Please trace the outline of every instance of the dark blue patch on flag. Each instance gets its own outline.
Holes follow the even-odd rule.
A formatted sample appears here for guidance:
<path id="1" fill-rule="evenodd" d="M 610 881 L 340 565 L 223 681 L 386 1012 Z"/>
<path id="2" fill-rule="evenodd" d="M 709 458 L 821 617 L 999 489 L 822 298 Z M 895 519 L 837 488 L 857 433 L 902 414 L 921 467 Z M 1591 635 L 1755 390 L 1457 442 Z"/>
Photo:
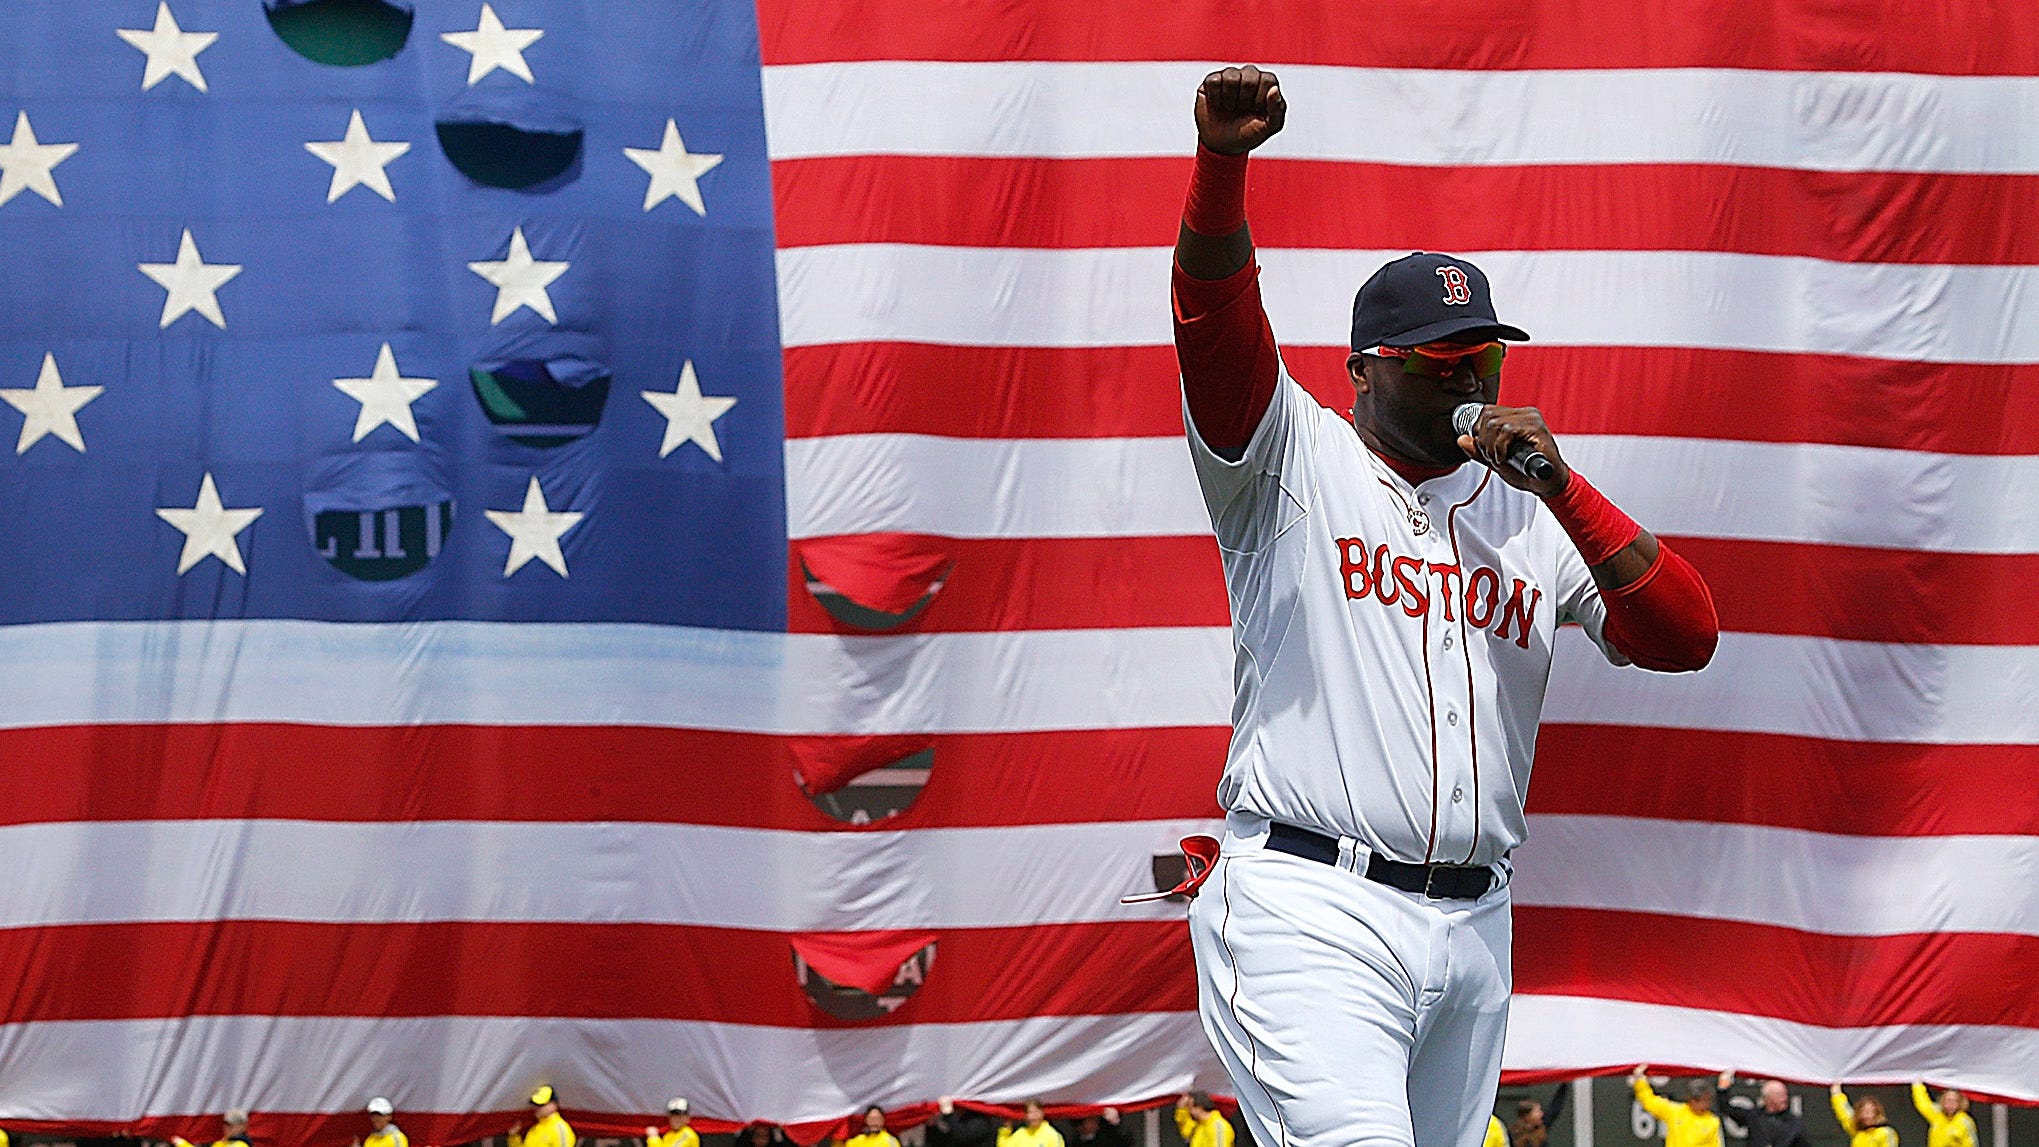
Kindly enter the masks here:
<path id="1" fill-rule="evenodd" d="M 526 0 L 417 5 L 403 45 L 334 43 L 348 28 L 290 24 L 322 64 L 279 37 L 276 3 L 170 0 L 181 33 L 217 35 L 183 63 L 122 37 L 159 32 L 157 0 L 14 0 L 0 7 L 0 145 L 25 113 L 37 143 L 78 145 L 47 169 L 62 205 L 39 191 L 34 162 L 0 211 L 0 391 L 33 392 L 46 354 L 68 388 L 103 388 L 69 413 L 85 449 L 65 441 L 62 410 L 30 395 L 0 408 L 0 622 L 240 617 L 368 621 L 449 619 L 636 622 L 768 630 L 784 629 L 786 556 L 780 364 L 770 198 L 755 17 L 748 0 L 587 4 Z M 222 508 L 263 512 L 230 536 L 247 572 L 209 554 L 180 574 L 188 534 L 157 511 L 194 509 L 209 474 Z M 711 423 L 720 461 L 691 439 L 661 458 L 668 419 L 643 393 L 673 394 L 689 362 L 705 395 L 737 400 Z M 541 553 L 505 575 L 515 540 L 489 513 L 522 513 L 533 476 L 549 512 L 581 515 L 555 536 L 566 577 Z M 723 157 L 691 179 L 706 214 L 675 194 L 645 208 L 654 175 L 624 151 L 659 152 L 671 120 L 690 155 Z M 334 163 L 306 146 L 343 147 L 357 112 L 368 144 L 410 146 L 382 163 Z M 204 277 L 241 268 L 209 291 L 168 289 L 188 232 Z M 454 164 L 441 143 L 445 125 L 485 154 L 485 183 Z M 448 41 L 494 24 L 523 46 L 491 56 Z M 335 380 L 381 395 L 380 406 L 351 397 Z M 401 35 L 369 20 L 362 35 Z"/>

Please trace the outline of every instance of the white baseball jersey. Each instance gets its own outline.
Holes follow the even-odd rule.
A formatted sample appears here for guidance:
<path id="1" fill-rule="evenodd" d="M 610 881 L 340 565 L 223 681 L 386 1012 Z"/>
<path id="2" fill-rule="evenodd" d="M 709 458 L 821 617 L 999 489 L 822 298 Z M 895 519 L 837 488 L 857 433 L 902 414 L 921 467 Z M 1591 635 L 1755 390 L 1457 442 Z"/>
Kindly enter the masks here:
<path id="1" fill-rule="evenodd" d="M 1225 808 L 1357 840 L 1374 852 L 1408 862 L 1490 865 L 1504 859 L 1525 837 L 1524 803 L 1556 630 L 1574 620 L 1616 665 L 1627 662 L 1602 639 L 1603 603 L 1576 546 L 1537 497 L 1511 487 L 1476 462 L 1413 488 L 1367 448 L 1350 423 L 1314 400 L 1282 370 L 1270 408 L 1237 463 L 1213 454 L 1190 425 L 1191 454 L 1222 553 L 1233 618 L 1235 653 L 1234 735 L 1218 797 Z"/>

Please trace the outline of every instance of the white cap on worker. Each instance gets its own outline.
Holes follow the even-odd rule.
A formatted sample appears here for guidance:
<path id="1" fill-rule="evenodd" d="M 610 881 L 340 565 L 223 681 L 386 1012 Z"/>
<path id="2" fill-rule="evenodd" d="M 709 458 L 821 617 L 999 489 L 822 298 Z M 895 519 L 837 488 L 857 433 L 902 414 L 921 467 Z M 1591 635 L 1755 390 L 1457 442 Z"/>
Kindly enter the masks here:
<path id="1" fill-rule="evenodd" d="M 376 1096 L 369 1101 L 366 1109 L 369 1114 L 388 1116 L 393 1115 L 393 1103 L 385 1097 Z"/>
<path id="2" fill-rule="evenodd" d="M 681 1097 L 676 1097 L 669 1100 L 666 1106 L 667 1114 L 687 1114 L 690 1110 L 689 1100 Z"/>

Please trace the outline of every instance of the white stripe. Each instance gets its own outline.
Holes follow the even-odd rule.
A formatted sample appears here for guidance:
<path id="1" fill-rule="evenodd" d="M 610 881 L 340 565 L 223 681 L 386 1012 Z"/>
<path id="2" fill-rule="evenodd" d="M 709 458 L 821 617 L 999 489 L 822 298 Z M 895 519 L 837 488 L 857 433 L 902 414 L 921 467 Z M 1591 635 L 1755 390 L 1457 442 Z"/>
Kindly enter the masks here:
<path id="1" fill-rule="evenodd" d="M 2039 456 L 1975 456 L 1815 444 L 1577 435 L 1563 438 L 1564 454 L 1627 511 L 1659 534 L 1948 552 L 2039 553 L 2039 501 L 2024 494 L 2039 487 Z M 976 439 L 863 433 L 790 440 L 786 446 L 789 530 L 794 539 L 874 532 L 905 532 L 964 538 L 1022 538 L 1204 535 L 1211 530 L 1184 441 L 1178 437 L 1063 439 Z M 1799 496 L 1764 496 L 1763 491 L 1810 492 Z"/>
<path id="2" fill-rule="evenodd" d="M 1559 641 L 1543 715 L 1544 723 L 1581 723 L 1783 734 L 1847 741 L 1947 744 L 2039 744 L 2039 647 L 1913 645 L 1727 632 L 1710 666 L 1696 674 L 1665 675 L 1613 668 L 1583 641 Z"/>
<path id="3" fill-rule="evenodd" d="M 1963 455 L 1835 445 L 1638 437 L 1573 435 L 1562 439 L 1564 455 L 1630 514 L 1658 534 L 1961 553 L 2039 553 L 2039 500 L 2029 495 L 2039 488 L 2039 455 Z"/>
<path id="4" fill-rule="evenodd" d="M 2014 300 L 2039 296 L 2039 269 L 2030 266 L 1846 263 L 1801 257 L 1689 251 L 1502 251 L 1464 253 L 1489 275 L 1498 313 L 1546 345 L 1688 347 L 1867 356 L 1908 362 L 2039 363 L 2039 324 L 2016 322 Z M 786 346 L 888 341 L 960 345 L 1067 347 L 1167 345 L 1173 338 L 1166 294 L 1170 253 L 1166 248 L 983 248 L 898 244 L 841 244 L 779 250 L 782 336 Z M 1274 328 L 1285 345 L 1340 346 L 1349 343 L 1351 301 L 1356 288 L 1377 268 L 1406 250 L 1261 249 L 1263 297 Z"/>
<path id="5" fill-rule="evenodd" d="M 1885 936 L 1917 933 L 1970 932 L 2039 935 L 2039 898 L 2018 891 L 2028 882 L 2013 874 L 2039 872 L 2039 836 L 1865 837 L 1751 825 L 1574 815 L 1540 815 L 1530 818 L 1530 840 L 1515 853 L 1514 901 L 1525 906 L 1589 908 L 1733 920 L 1836 935 Z"/>
<path id="6" fill-rule="evenodd" d="M 2010 1098 L 2039 1099 L 2039 1030 L 2005 1026 L 1917 1025 L 1849 1028 L 1818 1026 L 1765 1017 L 1605 999 L 1518 994 L 1512 1002 L 1504 1052 L 1505 1070 L 1607 1070 L 1654 1062 L 1693 1065 L 1732 1065 L 1742 1076 L 1897 1084 L 1923 1079 Z"/>
<path id="7" fill-rule="evenodd" d="M 1268 156 L 1426 165 L 1701 163 L 1804 169 L 2031 173 L 2039 163 L 2039 79 L 2010 77 L 1717 69 L 1456 71 L 1278 65 L 1291 113 L 1285 130 L 1262 150 Z M 1189 99 L 1202 75 L 1221 64 L 1186 62 L 878 62 L 775 65 L 764 69 L 767 139 L 772 159 L 871 154 L 1056 157 L 1187 156 L 1195 143 Z M 876 114 L 892 108 L 940 109 L 941 114 Z"/>
<path id="8" fill-rule="evenodd" d="M 1158 248 L 1056 249 L 955 247 L 900 244 L 842 244 L 779 249 L 777 253 L 782 341 L 786 347 L 872 341 L 900 341 L 953 345 L 1080 347 L 1166 344 L 1173 341 L 1168 298 L 1169 250 Z"/>
<path id="9" fill-rule="evenodd" d="M 0 928 L 229 919 L 371 924 L 449 922 L 649 923 L 784 932 L 1002 927 L 1180 918 L 1178 905 L 1121 906 L 1119 896 L 1155 890 L 1151 861 L 1158 854 L 1175 855 L 1180 838 L 1218 827 L 1202 819 L 888 832 L 822 833 L 649 823 L 321 822 L 273 820 L 41 823 L 0 828 Z M 260 879 L 222 879 L 233 872 L 260 874 Z"/>
<path id="10" fill-rule="evenodd" d="M 1151 628 L 937 634 L 885 637 L 735 634 L 628 625 L 525 626 L 445 622 L 395 626 L 265 621 L 85 623 L 0 627 L 0 662 L 12 669 L 9 688 L 0 692 L 0 728 L 117 723 L 276 721 L 347 726 L 412 724 L 635 725 L 773 733 L 1001 732 L 1062 729 L 1222 726 L 1230 723 L 1230 636 L 1228 628 Z M 1789 734 L 1855 741 L 2039 744 L 2039 647 L 1904 645 L 1730 632 L 1708 670 L 1666 676 L 1608 666 L 1583 640 L 1560 639 L 1544 719 L 1549 722 L 1604 723 Z"/>
<path id="11" fill-rule="evenodd" d="M 0 663 L 9 667 L 9 686 L 0 692 L 0 728 L 113 723 L 277 721 L 349 726 L 467 723 L 489 725 L 632 725 L 791 734 L 1005 731 L 1222 725 L 1230 720 L 1229 633 L 1226 628 L 1155 628 L 851 637 L 749 633 L 621 624 L 538 625 L 491 623 L 342 624 L 278 620 L 90 622 L 0 627 Z"/>
<path id="12" fill-rule="evenodd" d="M 35 1023 L 0 1027 L 0 1077 L 8 1080 L 0 1120 L 128 1120 L 151 1115 L 215 1114 L 236 1105 L 262 1112 L 359 1112 L 366 1095 L 387 1095 L 400 1112 L 518 1111 L 533 1084 L 552 1082 L 577 1109 L 617 1113 L 656 1112 L 675 1091 L 689 1096 L 696 1118 L 801 1122 L 831 1121 L 870 1103 L 896 1108 L 948 1093 L 1011 1103 L 1037 1093 L 1124 1104 L 1193 1087 L 1226 1090 L 1194 1013 L 1166 1012 L 842 1030 L 808 1030 L 678 1021 L 451 1017 L 409 1019 L 198 1017 L 189 1019 Z"/>
<path id="13" fill-rule="evenodd" d="M 792 539 L 893 531 L 963 538 L 1023 538 L 1208 535 L 1211 522 L 1198 489 L 1186 441 L 1181 436 L 1052 440 L 962 439 L 915 435 L 867 434 L 788 440 L 786 444 L 787 516 Z"/>

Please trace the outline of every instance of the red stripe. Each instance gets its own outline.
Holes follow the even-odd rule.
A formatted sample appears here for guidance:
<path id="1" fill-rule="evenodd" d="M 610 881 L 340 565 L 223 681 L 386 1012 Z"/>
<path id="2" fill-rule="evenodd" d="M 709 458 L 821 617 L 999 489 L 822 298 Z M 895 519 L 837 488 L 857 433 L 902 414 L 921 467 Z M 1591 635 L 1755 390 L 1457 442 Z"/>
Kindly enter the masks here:
<path id="1" fill-rule="evenodd" d="M 0 760 L 37 762 L 35 768 L 0 769 L 0 824 L 94 821 L 263 818 L 333 821 L 450 820 L 680 823 L 805 831 L 852 830 L 821 813 L 799 792 L 793 780 L 798 748 L 840 738 L 797 738 L 691 730 L 601 727 L 330 727 L 276 724 L 144 726 L 111 725 L 0 730 Z M 923 738 L 936 752 L 928 787 L 911 808 L 873 828 L 967 827 L 1216 817 L 1215 791 L 1230 729 L 1217 727 L 946 735 Z M 107 784 L 108 762 L 119 762 L 120 784 Z"/>
<path id="2" fill-rule="evenodd" d="M 1216 543 L 1210 536 L 1022 539 L 954 539 L 941 543 L 956 562 L 945 585 L 921 614 L 892 633 L 963 632 L 1156 627 L 1224 627 L 1231 621 Z M 857 633 L 829 615 L 807 589 L 796 543 L 791 556 L 789 626 L 795 633 Z"/>
<path id="3" fill-rule="evenodd" d="M 1472 19 L 1461 5 L 1424 0 L 1300 7 L 1279 0 L 1099 3 L 1082 0 L 1038 0 L 1017 6 L 1006 0 L 864 0 L 815 4 L 789 0 L 762 0 L 758 7 L 763 60 L 768 65 L 838 60 L 1069 61 L 1205 60 L 1221 50 L 1228 60 L 1427 69 L 1697 68 L 2030 75 L 2039 70 L 2039 28 L 2021 5 L 1899 0 L 1870 5 L 1833 4 L 1819 0 L 1660 0 L 1608 5 L 1600 0 L 1503 0 L 1482 4 Z"/>
<path id="4" fill-rule="evenodd" d="M 2039 455 L 2039 365 L 1932 364 L 1849 357 L 1683 348 L 1529 346 L 1512 349 L 1504 375 L 1503 401 L 1540 407 L 1557 432 L 1846 445 L 1980 455 Z M 1172 346 L 1043 349 L 867 343 L 787 349 L 784 356 L 789 438 L 865 433 L 902 433 L 991 438 L 1165 437 L 1182 435 L 1181 396 Z M 1297 380 L 1333 409 L 1348 410 L 1352 400 L 1344 347 L 1287 346 L 1282 357 Z"/>
<path id="5" fill-rule="evenodd" d="M 2027 588 L 2039 584 L 2039 555 L 1952 553 L 1666 535 L 1666 540 L 1698 569 L 1713 594 L 1724 631 L 1914 644 L 1979 645 L 2039 645 L 2039 610 L 2032 609 Z M 956 561 L 945 587 L 919 616 L 891 633 L 965 632 L 1230 625 L 1229 607 L 1215 545 L 1208 536 L 1076 539 L 952 539 L 936 543 Z M 789 626 L 800 633 L 858 633 L 830 616 L 808 590 L 796 548 L 791 557 Z"/>
<path id="6" fill-rule="evenodd" d="M 1754 825 L 1874 837 L 1909 837 L 1984 834 L 2039 835 L 2039 745 L 1941 745 L 1847 742 L 1788 735 L 1604 725 L 1545 724 L 1540 731 L 1529 810 L 1533 815 L 1580 814 Z"/>
<path id="7" fill-rule="evenodd" d="M 1179 920 L 950 930 L 939 935 L 933 967 L 920 989 L 891 1015 L 867 1021 L 838 1021 L 809 1000 L 798 983 L 787 934 L 678 925 L 467 922 L 362 925 L 273 921 L 226 921 L 81 925 L 0 930 L 0 965 L 12 970 L 0 1024 L 193 1016 L 560 1017 L 579 1019 L 647 1019 L 825 1029 L 1194 1010 L 1197 1002 L 1187 934 Z"/>
<path id="8" fill-rule="evenodd" d="M 1680 537 L 1667 540 L 1699 570 L 1714 595 L 1723 630 L 1900 643 L 1999 645 L 2039 645 L 2039 610 L 2034 610 L 2030 590 L 2039 584 L 2039 554 L 1984 554 L 1928 552 L 1825 545 Z"/>
<path id="9" fill-rule="evenodd" d="M 2039 454 L 2039 365 L 1934 364 L 1839 356 L 1684 348 L 1618 347 L 1539 347 L 1532 344 L 1511 349 L 1503 377 L 1503 402 L 1538 406 L 1558 434 L 1613 434 L 1781 443 L 1817 443 L 1981 455 Z M 1284 358 L 1294 376 L 1335 409 L 1349 409 L 1352 395 L 1345 371 L 1346 347 L 1285 347 Z"/>
<path id="10" fill-rule="evenodd" d="M 1822 935 L 1773 926 L 1700 918 L 1602 910 L 1518 906 L 1515 911 L 1514 987 L 1517 994 L 1576 996 L 1763 1016 L 1828 1028 L 1903 1025 L 1985 1025 L 2039 1028 L 2039 937 L 1980 933 L 1944 933 L 1867 937 Z"/>
<path id="11" fill-rule="evenodd" d="M 1180 436 L 1184 431 L 1173 347 L 1035 348 L 930 345 L 906 343 L 851 343 L 787 348 L 784 353 L 787 437 L 798 438 L 861 433 L 896 433 L 978 438 L 1064 438 Z M 1167 307 L 1165 283 L 1156 295 L 1156 306 Z"/>
<path id="12" fill-rule="evenodd" d="M 1186 931 L 1176 921 L 957 930 L 941 936 L 933 971 L 916 994 L 889 1017 L 854 1023 L 833 1019 L 808 1001 L 794 979 L 789 938 L 780 934 L 672 926 L 462 923 L 365 926 L 268 921 L 75 926 L 0 931 L 0 956 L 26 973 L 1 1022 L 44 1022 L 196 1015 L 557 1016 L 587 1019 L 654 1019 L 824 1029 L 1194 1010 L 1196 990 Z M 1962 1024 L 2039 1027 L 2039 983 L 2006 982 L 2006 970 L 2039 968 L 2039 937 L 1975 933 L 1858 937 L 1817 934 L 1769 925 L 1596 909 L 1521 907 L 1516 911 L 1515 986 L 1519 993 L 1593 997 L 1757 1015 L 1823 1026 Z M 602 952 L 603 975 L 587 975 L 589 952 Z M 428 973 L 459 967 L 458 977 Z"/>
<path id="13" fill-rule="evenodd" d="M 2039 176 L 1800 170 L 1721 165 L 1621 164 L 1434 167 L 1269 158 L 1252 162 L 1250 211 L 1254 238 L 1264 248 L 1426 249 L 1452 251 L 1543 250 L 1678 250 L 1736 252 L 1854 262 L 1994 264 L 2039 264 L 2039 232 L 2016 224 L 2039 214 Z M 880 242 L 982 247 L 1081 248 L 1172 245 L 1192 165 L 1183 157 L 1072 159 L 931 157 L 884 155 L 783 160 L 772 165 L 779 246 Z"/>

